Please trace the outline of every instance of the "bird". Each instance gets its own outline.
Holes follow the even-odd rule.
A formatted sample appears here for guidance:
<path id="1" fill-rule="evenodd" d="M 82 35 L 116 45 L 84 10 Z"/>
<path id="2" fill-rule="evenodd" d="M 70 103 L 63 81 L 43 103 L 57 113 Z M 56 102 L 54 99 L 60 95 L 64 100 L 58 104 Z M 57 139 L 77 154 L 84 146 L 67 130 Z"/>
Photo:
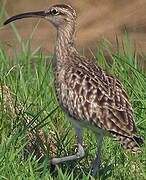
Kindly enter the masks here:
<path id="1" fill-rule="evenodd" d="M 101 151 L 103 139 L 105 135 L 110 135 L 122 145 L 126 149 L 132 152 L 137 153 L 141 152 L 141 146 L 143 143 L 143 138 L 137 135 L 137 130 L 133 110 L 128 96 L 121 82 L 115 77 L 105 72 L 95 61 L 80 55 L 74 43 L 77 15 L 76 10 L 71 5 L 65 4 L 54 4 L 44 10 L 32 12 L 27 12 L 10 17 L 3 23 L 5 25 L 19 19 L 33 17 L 46 19 L 49 22 L 57 29 L 57 36 L 52 63 L 54 76 L 54 83 L 56 94 L 60 107 L 67 115 L 72 124 L 75 129 L 77 138 L 77 146 L 78 144 L 77 152 L 72 155 L 61 157 L 52 158 L 51 163 L 54 165 L 68 161 L 84 158 L 85 152 L 83 145 L 83 129 L 86 128 L 90 129 L 96 134 L 97 140 L 97 150 L 95 159 L 91 165 L 91 172 L 94 176 L 98 173 L 101 165 Z"/>

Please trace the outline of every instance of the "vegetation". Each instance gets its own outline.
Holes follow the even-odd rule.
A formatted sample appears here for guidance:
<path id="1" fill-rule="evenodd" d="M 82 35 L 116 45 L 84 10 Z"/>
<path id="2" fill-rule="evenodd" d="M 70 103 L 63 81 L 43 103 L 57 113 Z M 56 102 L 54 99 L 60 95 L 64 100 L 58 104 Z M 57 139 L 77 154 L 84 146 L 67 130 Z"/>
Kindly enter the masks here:
<path id="1" fill-rule="evenodd" d="M 93 133 L 88 129 L 84 131 L 85 157 L 81 161 L 69 162 L 59 165 L 56 169 L 50 167 L 49 160 L 54 156 L 59 157 L 74 153 L 75 145 L 75 135 L 71 125 L 58 106 L 55 96 L 53 85 L 53 76 L 51 64 L 52 59 L 52 55 L 45 57 L 39 48 L 32 51 L 30 42 L 33 32 L 28 40 L 22 41 L 16 28 L 12 25 L 15 34 L 20 43 L 21 48 L 19 51 L 15 50 L 13 56 L 9 57 L 3 43 L 1 43 L 0 48 L 0 104 L 0 179 L 53 179 L 60 180 L 89 179 L 93 179 L 89 173 L 90 165 L 96 153 L 96 139 Z M 113 54 L 109 43 L 105 41 L 98 47 L 96 57 L 98 64 L 111 74 L 118 77 L 122 82 L 128 93 L 133 107 L 139 134 L 146 139 L 146 76 L 144 68 L 140 67 L 136 52 L 134 52 L 126 35 L 125 41 L 122 52 L 118 47 L 118 40 L 117 43 L 117 51 Z M 109 137 L 105 137 L 104 143 L 102 149 L 102 164 L 100 172 L 100 179 L 131 179 L 137 179 L 141 180 L 146 179 L 146 145 L 142 147 L 143 152 L 141 155 L 128 153 Z M 107 62 L 103 52 L 107 51 L 111 62 Z M 144 54 L 142 59 L 145 59 Z"/>

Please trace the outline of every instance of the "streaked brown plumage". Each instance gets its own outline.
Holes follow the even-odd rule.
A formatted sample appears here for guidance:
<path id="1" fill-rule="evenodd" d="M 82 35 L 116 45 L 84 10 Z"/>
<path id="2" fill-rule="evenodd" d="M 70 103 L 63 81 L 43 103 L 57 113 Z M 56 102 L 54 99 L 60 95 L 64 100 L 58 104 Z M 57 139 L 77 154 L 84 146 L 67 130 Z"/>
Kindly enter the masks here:
<path id="1" fill-rule="evenodd" d="M 135 125 L 132 108 L 127 95 L 121 83 L 115 78 L 107 74 L 99 67 L 93 61 L 79 55 L 74 45 L 74 37 L 75 27 L 76 13 L 74 9 L 69 5 L 59 4 L 50 7 L 45 11 L 25 13 L 23 14 L 17 15 L 7 20 L 4 24 L 7 24 L 12 21 L 23 18 L 28 17 L 42 17 L 46 19 L 52 23 L 57 29 L 57 39 L 53 61 L 53 65 L 55 78 L 55 84 L 57 97 L 60 105 L 65 112 L 70 116 L 72 121 L 76 128 L 80 129 L 82 126 L 92 128 L 96 132 L 98 131 L 107 132 L 117 139 L 123 146 L 125 148 L 129 149 L 134 152 L 140 152 L 139 145 L 143 143 L 142 139 L 136 135 L 137 131 Z M 72 160 L 85 155 L 83 150 L 81 147 L 81 155 L 76 154 L 76 158 L 74 156 L 70 156 L 70 159 L 65 157 L 67 160 L 57 158 L 53 160 L 54 164 L 68 160 Z M 82 140 L 80 133 L 77 133 L 78 139 L 78 144 L 82 144 Z"/>
<path id="2" fill-rule="evenodd" d="M 117 138 L 124 147 L 132 150 L 133 151 L 139 151 L 139 143 L 136 139 L 136 129 L 135 124 L 133 118 L 133 114 L 132 109 L 127 96 L 120 82 L 116 79 L 110 76 L 106 75 L 104 71 L 103 71 L 92 62 L 80 57 L 75 53 L 70 56 L 70 61 L 66 64 L 61 64 L 65 67 L 56 74 L 56 86 L 58 97 L 59 102 L 62 107 L 76 122 L 84 125 L 84 127 L 88 123 L 96 127 L 109 131 L 112 135 L 117 136 Z"/>

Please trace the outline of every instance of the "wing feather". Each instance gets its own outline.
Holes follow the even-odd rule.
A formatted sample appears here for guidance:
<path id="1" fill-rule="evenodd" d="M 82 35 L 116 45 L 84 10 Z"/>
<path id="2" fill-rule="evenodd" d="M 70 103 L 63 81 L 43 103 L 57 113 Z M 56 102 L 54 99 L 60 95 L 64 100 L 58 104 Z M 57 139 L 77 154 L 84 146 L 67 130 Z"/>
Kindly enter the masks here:
<path id="1" fill-rule="evenodd" d="M 95 124 L 97 126 L 106 130 L 121 134 L 127 136 L 133 136 L 136 132 L 135 122 L 134 121 L 132 107 L 129 101 L 129 99 L 120 81 L 113 77 L 106 74 L 101 68 L 96 66 L 95 64 L 90 61 L 89 62 L 85 61 L 79 61 L 78 65 L 70 67 L 66 71 L 65 78 L 68 91 L 68 102 L 67 109 L 71 109 L 72 105 L 71 115 L 75 117 L 76 119 L 80 119 L 80 121 L 88 121 Z"/>

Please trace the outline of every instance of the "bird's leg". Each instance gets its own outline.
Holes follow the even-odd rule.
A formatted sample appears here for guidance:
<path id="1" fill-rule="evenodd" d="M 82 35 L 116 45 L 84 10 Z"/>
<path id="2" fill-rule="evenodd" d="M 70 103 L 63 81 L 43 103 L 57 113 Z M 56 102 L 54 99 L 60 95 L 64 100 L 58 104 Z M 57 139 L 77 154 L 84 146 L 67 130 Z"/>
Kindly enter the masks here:
<path id="1" fill-rule="evenodd" d="M 82 132 L 81 128 L 77 127 L 79 128 L 75 128 L 76 130 L 77 140 L 78 150 L 77 148 L 77 153 L 73 155 L 63 157 L 59 158 L 54 158 L 51 160 L 51 164 L 56 165 L 60 163 L 62 163 L 66 161 L 76 160 L 82 158 L 84 155 L 85 154 L 83 146 L 82 147 L 83 141 L 82 136 Z"/>
<path id="2" fill-rule="evenodd" d="M 101 158 L 100 160 L 101 154 L 101 149 L 103 140 L 103 136 L 104 136 L 102 132 L 99 134 L 98 133 L 97 140 L 97 147 L 96 156 L 93 162 L 92 161 L 91 170 L 91 174 L 92 176 L 96 176 L 97 175 L 98 176 L 99 175 L 99 171 L 101 163 Z"/>

